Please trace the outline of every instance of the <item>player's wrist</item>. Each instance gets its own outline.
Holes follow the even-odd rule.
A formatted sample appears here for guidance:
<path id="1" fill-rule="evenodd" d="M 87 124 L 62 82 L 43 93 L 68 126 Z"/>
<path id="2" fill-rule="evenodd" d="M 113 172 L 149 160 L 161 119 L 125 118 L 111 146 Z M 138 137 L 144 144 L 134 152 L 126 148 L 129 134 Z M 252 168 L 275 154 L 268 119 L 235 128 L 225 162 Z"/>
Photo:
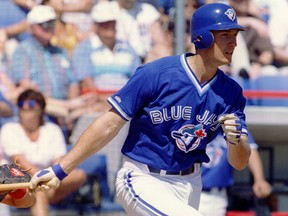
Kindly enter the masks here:
<path id="1" fill-rule="evenodd" d="M 239 144 L 241 135 L 241 132 L 240 134 L 235 136 L 236 137 L 231 138 L 227 138 L 227 136 L 225 133 L 224 138 L 226 141 L 227 142 L 230 144 L 235 145 Z"/>
<path id="2" fill-rule="evenodd" d="M 56 164 L 51 167 L 56 176 L 59 180 L 63 180 L 66 176 L 67 178 L 67 175 L 59 163 Z"/>

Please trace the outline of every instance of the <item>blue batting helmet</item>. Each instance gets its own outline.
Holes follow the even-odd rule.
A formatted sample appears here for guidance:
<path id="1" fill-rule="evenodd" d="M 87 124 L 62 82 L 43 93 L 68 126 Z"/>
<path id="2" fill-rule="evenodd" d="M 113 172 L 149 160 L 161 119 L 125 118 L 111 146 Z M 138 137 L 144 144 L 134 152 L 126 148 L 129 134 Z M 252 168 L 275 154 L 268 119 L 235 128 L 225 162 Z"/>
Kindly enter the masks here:
<path id="1" fill-rule="evenodd" d="M 197 9 L 192 16 L 190 24 L 191 42 L 195 44 L 196 48 L 201 49 L 206 49 L 213 45 L 214 37 L 211 31 L 214 30 L 224 30 L 235 29 L 244 30 L 243 26 L 238 25 L 236 13 L 232 7 L 226 4 L 220 3 L 210 3 L 212 4 L 207 4 Z"/>

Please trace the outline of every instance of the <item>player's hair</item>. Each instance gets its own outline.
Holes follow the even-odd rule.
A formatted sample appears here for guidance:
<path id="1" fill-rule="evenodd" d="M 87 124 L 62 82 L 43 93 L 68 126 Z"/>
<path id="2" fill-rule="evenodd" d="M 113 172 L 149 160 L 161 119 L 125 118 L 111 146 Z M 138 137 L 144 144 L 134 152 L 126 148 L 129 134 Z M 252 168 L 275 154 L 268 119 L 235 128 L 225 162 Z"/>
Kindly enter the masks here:
<path id="1" fill-rule="evenodd" d="M 207 49 L 213 45 L 214 41 L 214 37 L 211 31 L 235 29 L 244 30 L 243 26 L 238 25 L 236 13 L 232 7 L 226 4 L 220 3 L 213 3 L 202 6 L 195 11 L 191 18 L 190 27 L 191 42 L 194 43 L 197 49 Z"/>

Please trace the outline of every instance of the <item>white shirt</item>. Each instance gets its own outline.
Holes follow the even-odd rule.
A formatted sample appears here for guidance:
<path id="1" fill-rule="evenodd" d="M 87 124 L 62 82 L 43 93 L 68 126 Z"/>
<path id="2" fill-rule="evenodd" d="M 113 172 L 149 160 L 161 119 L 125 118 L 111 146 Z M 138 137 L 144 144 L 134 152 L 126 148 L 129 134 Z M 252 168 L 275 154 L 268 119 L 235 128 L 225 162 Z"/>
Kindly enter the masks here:
<path id="1" fill-rule="evenodd" d="M 125 41 L 131 45 L 135 49 L 139 56 L 144 57 L 146 56 L 152 45 L 151 31 L 151 27 L 153 23 L 157 21 L 160 17 L 160 13 L 151 5 L 146 3 L 135 3 L 135 7 L 129 11 L 125 9 L 121 9 L 116 1 L 114 3 L 116 13 L 119 14 L 117 21 L 117 39 Z"/>
<path id="2" fill-rule="evenodd" d="M 64 136 L 59 126 L 53 123 L 48 122 L 40 128 L 40 134 L 38 140 L 35 142 L 31 141 L 24 131 L 20 123 L 16 122 L 10 122 L 2 126 L 0 134 L 0 143 L 2 147 L 4 153 L 7 158 L 9 158 L 14 155 L 23 154 L 28 161 L 42 169 L 50 166 L 54 159 L 58 158 L 62 156 L 66 153 L 66 145 L 65 141 Z"/>
<path id="3" fill-rule="evenodd" d="M 286 4 L 283 4 L 282 7 L 278 7 L 276 12 L 271 15 L 268 23 L 269 31 L 270 38 L 273 45 L 277 47 L 284 48 L 288 51 L 288 21 L 287 23 L 288 17 L 288 12 L 287 14 L 288 8 L 288 4 L 286 1 Z"/>

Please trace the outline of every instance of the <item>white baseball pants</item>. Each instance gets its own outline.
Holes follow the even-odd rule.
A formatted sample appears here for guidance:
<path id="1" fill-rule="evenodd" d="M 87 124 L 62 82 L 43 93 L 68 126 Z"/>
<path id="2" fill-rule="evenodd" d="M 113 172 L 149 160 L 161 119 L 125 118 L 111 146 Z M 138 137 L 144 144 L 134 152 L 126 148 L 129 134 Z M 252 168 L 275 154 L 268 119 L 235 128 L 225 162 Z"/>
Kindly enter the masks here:
<path id="1" fill-rule="evenodd" d="M 144 216 L 159 215 L 163 216 L 167 215 L 172 216 L 180 216 L 184 215 L 195 216 L 202 216 L 202 214 L 197 211 L 199 204 L 200 195 L 202 186 L 201 179 L 201 169 L 199 169 L 193 173 L 185 176 L 171 175 L 165 175 L 150 173 L 148 169 L 147 165 L 140 163 L 126 157 L 124 157 L 123 167 L 118 172 L 116 180 L 116 190 L 117 198 L 129 216 Z"/>

